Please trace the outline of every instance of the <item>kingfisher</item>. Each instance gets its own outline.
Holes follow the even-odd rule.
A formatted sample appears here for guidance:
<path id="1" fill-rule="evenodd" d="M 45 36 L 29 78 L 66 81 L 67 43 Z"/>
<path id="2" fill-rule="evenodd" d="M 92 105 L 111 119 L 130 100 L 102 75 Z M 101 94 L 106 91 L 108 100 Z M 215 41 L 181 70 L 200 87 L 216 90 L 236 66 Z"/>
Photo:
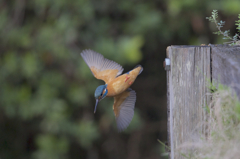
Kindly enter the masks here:
<path id="1" fill-rule="evenodd" d="M 141 65 L 137 65 L 134 69 L 122 75 L 123 70 L 122 66 L 115 62 L 108 59 L 104 58 L 104 56 L 94 51 L 90 50 L 83 50 L 81 54 L 82 57 L 90 69 L 94 77 L 98 79 L 102 80 L 106 83 L 97 87 L 94 94 L 96 101 L 94 112 L 95 113 L 99 102 L 106 97 L 114 97 L 113 109 L 117 125 L 118 131 L 120 132 L 127 128 L 131 121 L 134 115 L 134 110 L 136 99 L 136 92 L 129 87 L 134 83 L 134 82 L 138 75 L 143 71 L 143 67 Z"/>

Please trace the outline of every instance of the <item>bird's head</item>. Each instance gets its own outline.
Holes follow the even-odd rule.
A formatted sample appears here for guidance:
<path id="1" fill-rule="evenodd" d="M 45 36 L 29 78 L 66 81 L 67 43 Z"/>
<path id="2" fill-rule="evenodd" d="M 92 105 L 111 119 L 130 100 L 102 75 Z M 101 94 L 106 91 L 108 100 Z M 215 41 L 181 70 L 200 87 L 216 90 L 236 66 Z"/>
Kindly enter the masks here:
<path id="1" fill-rule="evenodd" d="M 97 87 L 95 91 L 95 95 L 94 93 L 96 101 L 94 112 L 95 114 L 96 110 L 98 103 L 99 102 L 104 98 L 105 98 L 108 92 L 107 87 L 107 85 L 101 85 Z"/>

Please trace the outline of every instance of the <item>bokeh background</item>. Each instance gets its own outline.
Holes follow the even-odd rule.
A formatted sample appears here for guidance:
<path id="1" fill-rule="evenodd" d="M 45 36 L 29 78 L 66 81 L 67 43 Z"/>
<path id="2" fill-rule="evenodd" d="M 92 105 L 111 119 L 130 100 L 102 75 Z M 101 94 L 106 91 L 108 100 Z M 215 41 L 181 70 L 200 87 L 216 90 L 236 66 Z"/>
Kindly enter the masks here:
<path id="1" fill-rule="evenodd" d="M 163 68 L 162 63 L 166 54 L 166 47 L 172 45 L 196 45 L 212 43 L 223 43 L 222 37 L 211 33 L 216 30 L 215 25 L 208 22 L 205 18 L 211 15 L 212 9 L 217 9 L 221 20 L 226 21 L 225 29 L 230 29 L 232 36 L 236 30 L 235 22 L 240 11 L 240 1 L 234 0 L 230 1 L 222 0 L 215 1 L 203 0 L 120 0 L 116 1 L 104 0 L 0 0 L 0 159 L 152 159 L 167 158 L 163 146 L 156 140 L 167 141 L 166 81 L 166 74 Z M 100 102 L 96 114 L 93 114 L 95 100 L 93 95 L 97 86 L 104 83 L 93 77 L 89 69 L 79 54 L 84 49 L 92 49 L 102 54 L 107 58 L 115 61 L 125 67 L 125 72 L 140 64 L 145 68 L 132 87 L 137 93 L 137 99 L 134 118 L 127 130 L 122 133 L 117 132 L 114 115 L 112 110 L 113 98 L 106 98 Z"/>

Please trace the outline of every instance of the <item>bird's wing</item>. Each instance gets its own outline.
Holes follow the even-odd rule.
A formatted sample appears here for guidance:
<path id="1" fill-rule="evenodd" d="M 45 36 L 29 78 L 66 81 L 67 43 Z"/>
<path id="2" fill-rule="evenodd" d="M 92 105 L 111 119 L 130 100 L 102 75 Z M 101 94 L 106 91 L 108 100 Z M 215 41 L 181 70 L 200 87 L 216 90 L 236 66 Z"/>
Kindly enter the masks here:
<path id="1" fill-rule="evenodd" d="M 133 117 L 134 113 L 134 108 L 136 100 L 136 92 L 130 88 L 128 89 L 122 93 L 114 97 L 114 103 L 113 108 L 116 119 L 117 125 L 117 127 L 119 131 L 120 132 L 127 128 L 131 121 Z"/>
<path id="2" fill-rule="evenodd" d="M 94 76 L 98 79 L 104 80 L 107 83 L 113 79 L 117 76 L 121 74 L 123 70 L 122 66 L 115 62 L 107 59 L 103 57 L 104 56 L 100 54 L 91 50 L 84 50 L 81 54 L 82 57 L 89 67 Z"/>

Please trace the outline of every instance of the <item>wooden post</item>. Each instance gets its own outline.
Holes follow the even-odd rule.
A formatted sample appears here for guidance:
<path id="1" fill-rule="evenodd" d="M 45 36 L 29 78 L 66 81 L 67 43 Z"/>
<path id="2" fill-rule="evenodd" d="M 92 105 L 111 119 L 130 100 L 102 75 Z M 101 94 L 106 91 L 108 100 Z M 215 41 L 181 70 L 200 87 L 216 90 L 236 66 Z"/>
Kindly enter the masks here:
<path id="1" fill-rule="evenodd" d="M 199 140 L 207 134 L 207 131 L 203 125 L 198 123 L 202 123 L 206 122 L 206 111 L 205 106 L 210 103 L 210 96 L 206 95 L 209 93 L 209 84 L 213 80 L 234 88 L 240 97 L 240 47 L 212 46 L 171 46 L 167 48 L 167 56 L 170 60 L 170 69 L 167 73 L 167 85 L 168 107 L 168 144 L 171 150 L 169 155 L 171 159 L 184 159 L 183 155 L 178 151 L 182 144 L 188 142 L 195 143 L 193 142 Z M 191 154 L 191 152 L 186 152 L 186 155 Z M 184 147 L 182 147 L 180 151 L 184 151 Z"/>
<path id="2" fill-rule="evenodd" d="M 168 74 L 169 89 L 169 107 L 170 111 L 168 119 L 170 137 L 169 137 L 171 149 L 171 155 L 170 155 L 172 159 L 179 159 L 184 158 L 176 149 L 185 142 L 194 142 L 195 138 L 200 138 L 201 133 L 204 133 L 204 129 L 201 125 L 197 126 L 200 121 L 205 121 L 205 112 L 204 107 L 209 100 L 209 97 L 205 95 L 208 93 L 208 84 L 207 79 L 210 79 L 210 47 L 179 46 L 171 46 L 167 48 L 167 57 L 171 59 L 170 70 Z"/>

